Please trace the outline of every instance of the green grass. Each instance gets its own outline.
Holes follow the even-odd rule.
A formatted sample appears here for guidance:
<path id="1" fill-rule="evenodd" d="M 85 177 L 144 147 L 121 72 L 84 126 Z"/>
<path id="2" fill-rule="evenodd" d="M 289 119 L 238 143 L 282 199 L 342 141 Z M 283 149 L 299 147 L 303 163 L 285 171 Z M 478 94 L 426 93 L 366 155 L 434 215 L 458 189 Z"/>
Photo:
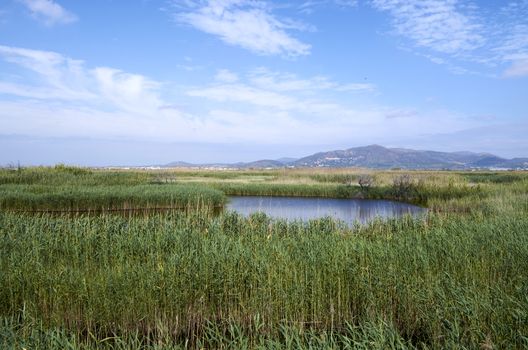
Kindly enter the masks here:
<path id="1" fill-rule="evenodd" d="M 486 173 L 482 172 L 475 173 L 466 173 L 462 175 L 469 181 L 473 183 L 494 183 L 498 184 L 509 183 L 526 180 L 526 175 L 522 173 L 514 172 L 504 172 L 500 173 L 494 172 L 496 173 L 490 172 Z"/>
<path id="2" fill-rule="evenodd" d="M 124 186 L 53 186 L 31 185 L 5 185 L 0 187 L 0 209 L 6 210 L 25 211 L 96 211 L 138 209 L 183 208 L 204 206 L 215 207 L 222 206 L 226 199 L 223 193 L 214 189 L 187 185 L 146 185 Z"/>
<path id="3" fill-rule="evenodd" d="M 440 184 L 415 176 L 411 192 L 396 194 L 385 174 L 378 175 L 377 185 L 367 190 L 362 190 L 354 182 L 358 175 L 354 173 L 310 173 L 294 171 L 245 171 L 241 172 L 231 171 L 107 171 L 58 166 L 54 168 L 33 168 L 17 170 L 0 170 L 0 209 L 35 211 L 87 211 L 169 207 L 179 207 L 196 206 L 198 202 L 210 206 L 220 206 L 226 201 L 221 192 L 227 195 L 248 195 L 347 198 L 391 199 L 405 201 L 424 206 L 428 206 L 437 199 L 443 201 L 468 197 L 482 197 L 487 193 L 479 186 L 470 186 L 461 180 L 457 182 L 452 180 L 447 184 Z M 194 182 L 197 177 L 206 181 Z M 222 181 L 208 181 L 207 179 L 219 179 Z M 344 179 L 348 179 L 347 184 L 343 184 Z M 396 172 L 393 177 L 400 176 Z"/>
<path id="4" fill-rule="evenodd" d="M 228 195 L 241 196 L 282 196 L 305 197 L 344 198 L 386 199 L 403 201 L 427 207 L 432 203 L 438 201 L 456 200 L 468 197 L 472 197 L 472 203 L 488 196 L 490 194 L 485 189 L 478 186 L 469 186 L 465 184 L 441 186 L 433 184 L 417 183 L 407 192 L 403 194 L 399 194 L 390 186 L 377 186 L 363 191 L 359 186 L 355 186 L 332 183 L 322 184 L 287 184 L 265 183 L 239 183 L 211 182 L 202 184 L 219 190 Z"/>
<path id="5" fill-rule="evenodd" d="M 0 186 L 10 184 L 65 186 L 63 185 L 77 186 L 100 186 L 123 185 L 136 185 L 147 184 L 155 178 L 155 174 L 142 171 L 114 171 L 92 170 L 83 168 L 65 167 L 59 166 L 54 168 L 37 167 L 35 168 L 22 168 L 19 170 L 12 170 L 0 169 Z"/>
<path id="6" fill-rule="evenodd" d="M 339 184 L 317 184 L 313 185 L 305 184 L 287 184 L 253 183 L 216 183 L 212 182 L 204 185 L 215 188 L 229 195 L 244 196 L 283 196 L 306 197 L 344 198 L 353 198 L 360 194 L 359 188 L 352 186 L 347 186 Z"/>
<path id="7" fill-rule="evenodd" d="M 127 219 L 118 217 L 80 218 L 73 219 L 29 217 L 6 214 L 0 216 L 1 256 L 1 315 L 18 319 L 38 320 L 45 329 L 59 329 L 83 339 L 83 334 L 93 334 L 97 340 L 113 335 L 128 337 L 138 332 L 143 337 L 155 339 L 165 330 L 173 340 L 197 342 L 204 339 L 207 326 L 211 323 L 223 334 L 234 324 L 249 342 L 257 342 L 252 331 L 252 319 L 257 315 L 262 318 L 261 336 L 279 340 L 282 325 L 322 332 L 340 332 L 350 325 L 362 328 L 373 322 L 382 322 L 392 327 L 397 340 L 409 345 L 442 348 L 454 344 L 472 346 L 488 339 L 500 348 L 527 346 L 528 324 L 528 220 L 523 216 L 487 219 L 431 217 L 428 222 L 405 220 L 371 224 L 348 233 L 329 220 L 314 221 L 307 224 L 278 222 L 271 225 L 269 219 L 259 214 L 246 220 L 232 213 L 214 218 L 198 213 L 192 216 L 177 214 Z"/>
<path id="8" fill-rule="evenodd" d="M 132 349 L 187 349 L 191 348 L 206 349 L 312 349 L 316 350 L 327 349 L 375 349 L 406 349 L 412 346 L 400 337 L 393 325 L 389 325 L 382 321 L 368 323 L 360 327 L 349 324 L 343 330 L 317 331 L 309 329 L 302 329 L 285 324 L 279 328 L 277 337 L 271 337 L 258 332 L 263 325 L 262 320 L 257 315 L 252 321 L 253 335 L 250 337 L 243 332 L 240 326 L 232 323 L 220 327 L 216 324 L 208 323 L 204 329 L 202 338 L 195 344 L 174 341 L 168 332 L 161 330 L 162 335 L 152 338 L 146 337 L 136 331 L 123 336 L 115 335 L 101 339 L 90 336 L 86 339 L 82 340 L 78 337 L 61 329 L 48 330 L 41 324 L 27 323 L 22 326 L 10 319 L 6 319 L 0 325 L 0 333 L 4 342 L 0 342 L 4 349 L 95 349 L 127 350 Z"/>
<path id="9" fill-rule="evenodd" d="M 134 209 L 181 208 L 206 206 L 207 207 L 220 207 L 226 202 L 225 194 L 217 190 L 195 184 L 181 184 L 167 183 L 158 181 L 160 174 L 143 171 L 106 171 L 60 166 L 53 168 L 33 168 L 17 170 L 0 170 L 0 210 L 23 211 L 70 211 L 77 212 Z"/>
<path id="10" fill-rule="evenodd" d="M 180 178 L 203 177 L 202 172 L 110 172 L 59 167 L 55 169 L 24 169 L 20 171 L 0 171 L 0 202 L 3 209 L 104 208 L 191 204 L 188 212 L 149 213 L 143 216 L 126 217 L 111 215 L 82 216 L 32 215 L 0 211 L 0 348 L 140 349 L 222 348 L 227 349 L 361 349 L 528 348 L 528 175 L 514 172 L 515 180 L 501 178 L 504 174 L 483 173 L 471 178 L 469 173 L 435 172 L 412 172 L 413 186 L 402 200 L 420 201 L 433 210 L 426 220 L 405 218 L 349 228 L 328 218 L 306 222 L 275 221 L 259 213 L 246 219 L 232 212 L 215 215 L 196 203 L 223 203 L 226 194 L 390 198 L 396 195 L 390 181 L 402 172 L 375 172 L 376 186 L 362 194 L 357 186 L 347 186 L 330 179 L 339 172 L 281 171 L 265 172 L 276 179 L 294 179 L 300 183 L 250 182 L 240 184 L 230 180 L 264 176 L 262 172 L 231 173 L 217 176 L 230 181 L 189 184 Z M 312 174 L 323 176 L 315 184 Z"/>

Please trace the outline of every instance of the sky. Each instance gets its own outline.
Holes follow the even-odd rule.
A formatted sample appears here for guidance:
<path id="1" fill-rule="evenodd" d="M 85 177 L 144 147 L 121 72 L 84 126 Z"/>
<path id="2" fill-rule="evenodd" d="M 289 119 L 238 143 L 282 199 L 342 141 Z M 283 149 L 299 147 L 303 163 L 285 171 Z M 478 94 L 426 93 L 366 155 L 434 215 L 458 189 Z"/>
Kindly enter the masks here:
<path id="1" fill-rule="evenodd" d="M 305 156 L 315 152 L 375 144 L 391 147 L 453 151 L 490 152 L 507 158 L 528 156 L 528 0 L 477 1 L 459 0 L 108 0 L 0 0 L 0 164 L 47 165 L 59 163 L 82 165 L 142 165 L 163 164 L 177 160 L 197 163 L 245 161 Z"/>

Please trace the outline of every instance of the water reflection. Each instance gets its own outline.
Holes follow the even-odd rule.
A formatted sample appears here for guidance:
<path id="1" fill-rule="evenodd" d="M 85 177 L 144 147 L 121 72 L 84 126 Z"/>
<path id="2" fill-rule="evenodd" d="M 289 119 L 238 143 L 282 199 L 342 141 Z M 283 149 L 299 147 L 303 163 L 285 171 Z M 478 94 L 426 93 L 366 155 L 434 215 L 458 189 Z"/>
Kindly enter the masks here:
<path id="1" fill-rule="evenodd" d="M 290 220 L 306 220 L 315 219 L 328 216 L 341 220 L 349 224 L 356 222 L 366 223 L 376 218 L 394 218 L 403 216 L 406 214 L 417 216 L 425 214 L 427 210 L 410 204 L 385 200 L 341 199 L 309 198 L 287 197 L 234 196 L 232 196 L 227 206 L 227 210 L 233 210 L 245 216 L 257 212 L 262 212 L 271 217 Z"/>

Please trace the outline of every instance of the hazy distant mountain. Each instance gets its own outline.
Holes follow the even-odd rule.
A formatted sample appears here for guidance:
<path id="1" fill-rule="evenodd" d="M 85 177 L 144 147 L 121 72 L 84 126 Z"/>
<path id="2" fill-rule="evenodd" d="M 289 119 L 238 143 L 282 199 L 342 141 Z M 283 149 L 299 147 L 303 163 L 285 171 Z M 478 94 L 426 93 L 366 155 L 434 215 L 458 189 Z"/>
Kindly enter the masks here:
<path id="1" fill-rule="evenodd" d="M 387 148 L 377 145 L 369 145 L 371 146 L 353 148 L 319 153 L 300 159 L 293 163 L 297 167 L 357 167 L 378 168 L 382 169 L 391 168 L 418 169 L 457 169 L 480 168 L 528 168 L 528 158 L 506 159 L 487 153 L 457 152 L 446 152 L 426 151 L 396 148 Z"/>
<path id="2" fill-rule="evenodd" d="M 176 167 L 174 168 L 181 167 L 190 167 L 194 166 L 193 164 L 181 161 L 176 161 L 174 162 L 173 162 L 163 165 L 163 167 Z"/>
<path id="3" fill-rule="evenodd" d="M 162 167 L 200 167 L 223 168 L 263 168 L 278 168 L 287 166 L 291 164 L 297 160 L 296 158 L 290 158 L 286 157 L 275 160 L 260 160 L 249 162 L 227 163 L 213 163 L 195 164 L 184 162 L 179 161 L 168 163 Z"/>
<path id="4" fill-rule="evenodd" d="M 360 167 L 382 169 L 398 168 L 407 169 L 470 169 L 474 168 L 499 169 L 528 169 L 528 158 L 505 159 L 488 153 L 458 152 L 445 152 L 427 151 L 397 148 L 388 148 L 376 145 L 352 148 L 344 150 L 337 150 L 317 153 L 300 159 L 284 158 L 273 160 L 261 160 L 249 163 L 194 165 L 205 167 L 250 168 L 310 167 Z M 166 166 L 194 166 L 188 163 L 176 162 Z"/>
<path id="5" fill-rule="evenodd" d="M 231 164 L 235 167 L 242 168 L 274 168 L 283 167 L 287 164 L 278 160 L 257 160 L 259 161 L 255 161 L 246 163 L 239 163 Z"/>
<path id="6" fill-rule="evenodd" d="M 290 164 L 298 160 L 298 158 L 284 157 L 276 160 L 276 161 L 281 163 L 284 164 Z"/>

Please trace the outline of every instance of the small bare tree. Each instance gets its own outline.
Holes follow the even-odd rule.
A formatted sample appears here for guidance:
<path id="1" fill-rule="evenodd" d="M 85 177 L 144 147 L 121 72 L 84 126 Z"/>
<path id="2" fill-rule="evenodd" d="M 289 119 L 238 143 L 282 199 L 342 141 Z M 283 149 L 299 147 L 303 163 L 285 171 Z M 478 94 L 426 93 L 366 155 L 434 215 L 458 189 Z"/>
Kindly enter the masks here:
<path id="1" fill-rule="evenodd" d="M 397 198 L 404 199 L 409 198 L 414 190 L 415 186 L 412 177 L 408 174 L 405 174 L 398 176 L 393 179 L 393 188 L 394 194 Z"/>
<path id="2" fill-rule="evenodd" d="M 358 183 L 362 191 L 362 192 L 366 192 L 372 187 L 374 183 L 374 179 L 371 175 L 367 174 L 361 174 L 358 179 Z"/>

